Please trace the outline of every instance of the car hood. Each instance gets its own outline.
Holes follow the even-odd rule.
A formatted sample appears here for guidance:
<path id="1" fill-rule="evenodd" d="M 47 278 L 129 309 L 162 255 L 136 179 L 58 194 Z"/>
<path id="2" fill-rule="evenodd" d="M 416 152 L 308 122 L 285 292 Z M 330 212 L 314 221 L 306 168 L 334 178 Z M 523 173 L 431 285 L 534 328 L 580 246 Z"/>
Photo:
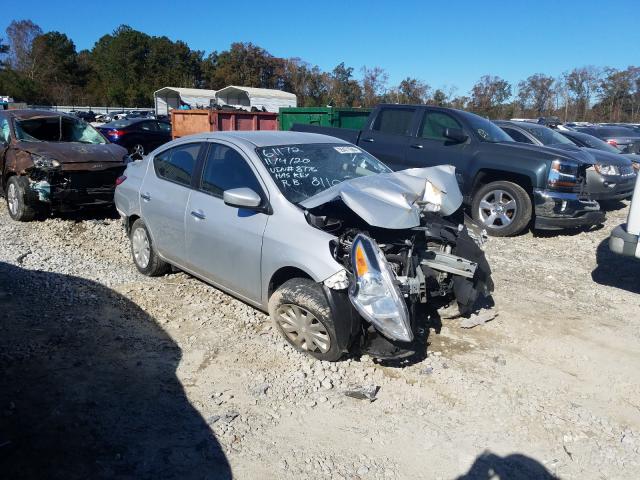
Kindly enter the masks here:
<path id="1" fill-rule="evenodd" d="M 624 166 L 629 166 L 631 161 L 627 156 L 623 154 L 618 154 L 595 149 L 588 148 L 584 148 L 584 150 L 589 152 L 595 159 L 597 164 L 607 165 Z"/>
<path id="2" fill-rule="evenodd" d="M 108 162 L 122 163 L 127 152 L 123 147 L 113 144 L 90 144 L 71 142 L 29 142 L 21 141 L 18 146 L 19 149 L 38 155 L 50 157 L 62 163 Z"/>
<path id="3" fill-rule="evenodd" d="M 435 205 L 438 201 L 436 191 L 442 192 L 439 208 L 439 212 L 443 215 L 449 215 L 456 211 L 462 203 L 462 196 L 455 175 L 455 167 L 447 165 L 433 167 L 409 169 L 396 172 L 366 176 L 344 181 L 307 199 L 300 203 L 303 208 L 312 209 L 339 199 L 347 206 L 371 226 L 390 229 L 401 229 L 412 228 L 420 225 L 421 214 L 425 209 L 433 211 L 438 209 Z"/>
<path id="4" fill-rule="evenodd" d="M 590 165 L 595 163 L 595 159 L 587 152 L 583 152 L 576 146 L 576 150 L 544 146 L 533 145 L 516 142 L 500 142 L 493 145 L 506 149 L 516 149 L 520 151 L 527 151 L 532 153 L 538 158 L 544 156 L 546 160 L 562 159 L 571 160 Z"/>

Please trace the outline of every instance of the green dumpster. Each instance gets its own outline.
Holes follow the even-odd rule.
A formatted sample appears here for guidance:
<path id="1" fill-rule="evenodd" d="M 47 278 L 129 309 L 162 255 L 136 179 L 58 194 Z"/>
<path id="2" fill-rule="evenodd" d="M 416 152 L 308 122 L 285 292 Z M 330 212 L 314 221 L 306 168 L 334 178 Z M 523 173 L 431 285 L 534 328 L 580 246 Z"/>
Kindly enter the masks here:
<path id="1" fill-rule="evenodd" d="M 290 107 L 279 109 L 279 129 L 285 131 L 291 129 L 295 123 L 321 126 L 354 129 L 362 129 L 372 109 L 360 108 L 309 107 Z"/>

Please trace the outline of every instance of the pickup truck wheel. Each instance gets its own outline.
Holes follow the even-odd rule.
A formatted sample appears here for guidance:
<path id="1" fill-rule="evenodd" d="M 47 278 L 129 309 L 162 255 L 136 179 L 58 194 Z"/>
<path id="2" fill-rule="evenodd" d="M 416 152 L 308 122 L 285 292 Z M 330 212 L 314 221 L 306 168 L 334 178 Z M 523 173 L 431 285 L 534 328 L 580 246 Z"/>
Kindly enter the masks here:
<path id="1" fill-rule="evenodd" d="M 483 186 L 474 195 L 472 203 L 472 217 L 483 225 L 489 235 L 496 236 L 510 236 L 520 233 L 528 226 L 532 216 L 532 205 L 530 197 L 522 187 L 514 183 L 506 181 L 496 181 Z"/>
<path id="2" fill-rule="evenodd" d="M 34 219 L 37 212 L 35 206 L 31 204 L 28 193 L 29 184 L 26 178 L 18 176 L 11 176 L 7 183 L 6 198 L 9 214 L 13 220 L 26 222 Z"/>
<path id="3" fill-rule="evenodd" d="M 274 292 L 270 298 L 268 307 L 270 316 L 279 332 L 284 336 L 285 340 L 297 350 L 321 360 L 330 361 L 336 361 L 343 355 L 338 347 L 339 343 L 329 305 L 323 292 L 321 286 L 309 279 L 296 278 L 287 281 Z"/>
<path id="4" fill-rule="evenodd" d="M 130 236 L 132 256 L 137 269 L 143 274 L 149 276 L 158 276 L 166 273 L 169 269 L 169 265 L 158 257 L 147 229 L 142 219 L 137 219 L 131 228 Z"/>

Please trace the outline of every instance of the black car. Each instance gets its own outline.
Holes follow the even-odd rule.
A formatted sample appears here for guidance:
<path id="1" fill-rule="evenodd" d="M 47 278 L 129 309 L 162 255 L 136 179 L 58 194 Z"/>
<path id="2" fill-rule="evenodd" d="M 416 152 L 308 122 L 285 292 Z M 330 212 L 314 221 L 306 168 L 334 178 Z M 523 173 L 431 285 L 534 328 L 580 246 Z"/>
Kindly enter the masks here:
<path id="1" fill-rule="evenodd" d="M 615 154 L 619 154 L 630 160 L 632 163 L 635 170 L 640 171 L 640 155 L 636 154 L 628 154 L 623 152 L 616 147 L 598 138 L 586 133 L 582 132 L 566 130 L 558 130 L 558 132 L 570 140 L 576 145 L 580 147 L 585 147 Z"/>
<path id="2" fill-rule="evenodd" d="M 622 151 L 623 153 L 640 154 L 640 134 L 632 129 L 626 127 L 598 126 L 590 126 L 588 127 L 575 127 L 575 131 L 586 133 L 594 136 L 603 140 Z"/>
<path id="3" fill-rule="evenodd" d="M 140 158 L 149 152 L 172 139 L 171 132 L 171 126 L 169 122 L 156 120 L 142 119 L 124 119 L 110 122 L 98 127 L 98 130 L 108 139 L 113 143 L 119 144 L 127 149 L 133 158 Z"/>
<path id="4" fill-rule="evenodd" d="M 517 142 L 550 148 L 567 153 L 577 160 L 582 162 L 588 166 L 585 171 L 586 175 L 586 188 L 591 198 L 598 200 L 617 200 L 627 198 L 632 195 L 635 183 L 636 173 L 630 160 L 619 153 L 611 153 L 589 147 L 579 146 L 556 130 L 541 125 L 528 122 L 508 121 L 495 121 L 495 123 Z"/>

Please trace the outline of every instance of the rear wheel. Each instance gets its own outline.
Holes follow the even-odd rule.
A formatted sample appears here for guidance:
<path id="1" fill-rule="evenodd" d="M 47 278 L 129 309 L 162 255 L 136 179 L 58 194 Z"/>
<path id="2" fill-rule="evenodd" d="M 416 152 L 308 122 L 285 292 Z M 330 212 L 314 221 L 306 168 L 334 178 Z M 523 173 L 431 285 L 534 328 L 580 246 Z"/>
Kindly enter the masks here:
<path id="1" fill-rule="evenodd" d="M 33 203 L 28 194 L 28 178 L 17 176 L 11 176 L 7 182 L 6 195 L 7 206 L 11 218 L 18 221 L 30 221 L 36 216 L 36 207 Z"/>
<path id="2" fill-rule="evenodd" d="M 349 343 L 339 341 L 329 305 L 320 285 L 308 279 L 296 278 L 287 281 L 273 293 L 269 301 L 269 313 L 276 327 L 288 343 L 297 350 L 321 360 L 330 361 L 336 361 L 342 356 L 342 352 L 337 345 Z"/>
<path id="3" fill-rule="evenodd" d="M 483 186 L 475 193 L 472 203 L 472 215 L 474 219 L 483 225 L 489 235 L 496 236 L 508 236 L 520 233 L 528 226 L 532 216 L 532 206 L 531 199 L 527 193 L 520 185 L 506 181 L 496 181 Z"/>
<path id="4" fill-rule="evenodd" d="M 141 144 L 136 144 L 130 148 L 129 151 L 131 157 L 137 159 L 141 159 L 144 157 L 145 153 L 145 149 L 143 145 Z"/>
<path id="5" fill-rule="evenodd" d="M 130 235 L 132 256 L 135 264 L 138 270 L 145 275 L 150 276 L 158 276 L 166 273 L 169 269 L 169 265 L 159 257 L 153 245 L 151 238 L 145 225 L 142 219 L 137 219 L 134 223 L 131 229 Z"/>

